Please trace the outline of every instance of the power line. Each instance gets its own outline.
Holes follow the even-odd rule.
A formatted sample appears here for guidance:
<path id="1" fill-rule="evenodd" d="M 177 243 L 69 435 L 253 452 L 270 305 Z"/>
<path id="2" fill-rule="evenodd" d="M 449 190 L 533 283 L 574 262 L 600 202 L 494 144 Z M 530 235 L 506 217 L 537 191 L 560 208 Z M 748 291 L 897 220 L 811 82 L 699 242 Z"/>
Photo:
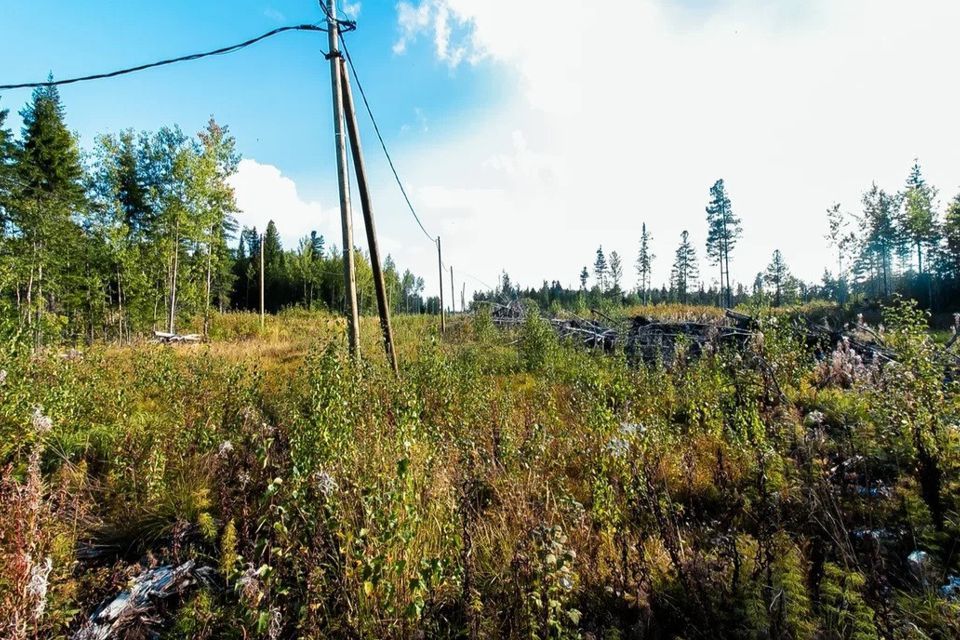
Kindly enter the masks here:
<path id="1" fill-rule="evenodd" d="M 282 27 L 271 30 L 259 36 L 237 44 L 206 52 L 192 54 L 105 73 L 96 74 L 61 80 L 53 80 L 42 82 L 34 82 L 0 85 L 0 90 L 22 89 L 65 85 L 82 82 L 110 78 L 142 71 L 148 69 L 181 62 L 201 59 L 207 57 L 232 53 L 252 45 L 263 40 L 282 33 L 292 31 L 313 31 L 326 32 L 327 29 L 316 25 L 302 24 L 301 25 Z"/>
<path id="2" fill-rule="evenodd" d="M 346 59 L 351 69 L 366 110 L 372 123 L 380 144 L 396 181 L 410 211 L 423 233 L 431 242 L 436 243 L 438 239 L 426 230 L 415 209 L 404 187 L 391 157 L 371 108 L 344 38 L 341 37 L 342 48 Z M 460 269 L 460 273 L 493 291 L 494 287 L 466 271 Z M 325 14 L 329 17 L 329 13 L 321 0 L 320 5 L 324 10 Z M 448 269 L 447 265 L 441 260 L 442 269 Z M 346 21 L 347 24 L 356 25 L 350 21 Z M 336 21 L 342 23 L 345 21 Z"/>
<path id="3" fill-rule="evenodd" d="M 373 113 L 358 74 L 347 47 L 345 40 L 341 38 L 343 50 L 344 54 L 352 72 L 366 110 L 372 123 L 382 149 L 385 155 L 394 177 L 410 211 L 424 235 L 432 242 L 436 243 L 436 237 L 432 235 L 427 231 L 417 213 L 402 183 Z"/>

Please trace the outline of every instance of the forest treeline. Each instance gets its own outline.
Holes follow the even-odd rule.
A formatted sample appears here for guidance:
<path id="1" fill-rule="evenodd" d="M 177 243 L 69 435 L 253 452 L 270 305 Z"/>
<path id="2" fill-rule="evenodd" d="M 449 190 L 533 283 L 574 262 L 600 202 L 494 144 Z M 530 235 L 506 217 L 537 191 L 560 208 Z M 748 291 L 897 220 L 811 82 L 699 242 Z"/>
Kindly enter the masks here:
<path id="1" fill-rule="evenodd" d="M 153 330 L 174 330 L 185 321 L 207 325 L 210 310 L 259 310 L 260 256 L 263 251 L 266 310 L 273 312 L 289 307 L 343 309 L 342 250 L 315 232 L 300 239 L 296 247 L 283 248 L 277 226 L 271 221 L 266 229 L 238 228 L 236 200 L 230 182 L 240 158 L 230 131 L 211 118 L 204 130 L 191 137 L 175 126 L 151 132 L 125 131 L 97 136 L 90 150 L 83 153 L 66 123 L 64 107 L 55 86 L 37 89 L 20 113 L 24 124 L 18 137 L 6 125 L 8 112 L 0 109 L 0 316 L 28 328 L 37 341 L 119 339 Z M 956 309 L 960 298 L 960 194 L 941 207 L 938 190 L 926 181 L 916 161 L 899 190 L 890 191 L 871 184 L 854 214 L 835 204 L 827 210 L 825 240 L 835 252 L 836 263 L 825 268 L 820 282 L 804 282 L 792 274 L 780 250 L 773 251 L 769 266 L 749 283 L 731 281 L 730 270 L 743 229 L 722 178 L 710 188 L 706 209 L 706 242 L 701 251 L 687 230 L 681 233 L 669 273 L 654 273 L 653 235 L 645 222 L 641 225 L 635 258 L 597 248 L 593 263 L 580 271 L 579 288 L 564 287 L 559 280 L 544 281 L 540 288 L 520 288 L 504 271 L 495 290 L 476 293 L 474 299 L 530 298 L 547 310 L 673 302 L 729 306 L 745 303 L 784 305 L 823 299 L 842 303 L 884 299 L 900 293 L 933 310 Z M 393 312 L 436 313 L 439 299 L 425 296 L 423 279 L 400 269 L 388 255 L 383 268 Z M 363 312 L 372 313 L 376 302 L 368 256 L 356 249 L 359 303 Z"/>
<path id="2" fill-rule="evenodd" d="M 541 287 L 519 287 L 504 271 L 494 292 L 478 295 L 477 299 L 524 298 L 537 302 L 542 309 L 580 309 L 605 305 L 624 306 L 670 302 L 731 307 L 745 303 L 777 306 L 823 300 L 840 303 L 888 300 L 895 294 L 917 300 L 921 306 L 934 310 L 953 310 L 960 306 L 960 193 L 941 209 L 938 190 L 924 178 L 919 161 L 915 161 L 901 189 L 889 192 L 874 183 L 863 194 L 858 212 L 846 212 L 838 202 L 827 208 L 825 240 L 835 253 L 835 265 L 825 266 L 820 282 L 806 282 L 794 276 L 779 248 L 773 251 L 768 266 L 749 283 L 731 283 L 729 269 L 732 256 L 744 230 L 721 178 L 710 188 L 706 214 L 705 266 L 701 266 L 699 253 L 687 229 L 681 233 L 669 273 L 653 274 L 653 237 L 645 222 L 641 224 L 637 254 L 631 265 L 615 250 L 606 255 L 602 246 L 597 249 L 592 265 L 582 267 L 577 290 L 562 286 L 558 280 L 544 281 Z M 654 276 L 666 279 L 666 285 L 652 286 Z"/>
<path id="3" fill-rule="evenodd" d="M 229 130 L 212 119 L 194 138 L 174 126 L 151 132 L 126 131 L 98 136 L 89 152 L 83 152 L 65 122 L 65 109 L 55 86 L 37 89 L 20 113 L 24 124 L 18 138 L 7 127 L 8 110 L 0 110 L 0 315 L 28 329 L 37 340 L 119 339 L 154 329 L 176 331 L 180 322 L 202 318 L 205 330 L 210 310 L 259 309 L 260 252 L 263 248 L 265 306 L 270 312 L 291 306 L 340 309 L 343 296 L 342 251 L 314 232 L 300 240 L 296 248 L 283 249 L 276 225 L 271 221 L 265 230 L 238 228 L 236 200 L 229 179 L 236 171 L 240 158 Z M 408 270 L 401 273 L 390 256 L 383 267 L 394 311 L 422 312 L 437 302 L 423 299 L 424 282 Z M 359 303 L 364 311 L 372 311 L 375 302 L 370 264 L 365 254 L 356 250 Z"/>

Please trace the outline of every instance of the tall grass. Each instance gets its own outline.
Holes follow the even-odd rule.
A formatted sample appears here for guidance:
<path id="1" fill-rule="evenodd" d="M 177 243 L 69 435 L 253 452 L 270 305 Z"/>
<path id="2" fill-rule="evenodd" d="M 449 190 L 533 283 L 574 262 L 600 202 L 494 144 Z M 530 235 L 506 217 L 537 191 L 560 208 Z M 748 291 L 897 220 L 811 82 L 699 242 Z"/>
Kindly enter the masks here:
<path id="1" fill-rule="evenodd" d="M 346 357 L 341 319 L 296 311 L 268 317 L 264 331 L 253 313 L 214 316 L 209 345 L 95 347 L 80 353 L 31 353 L 11 340 L 0 356 L 0 444 L 3 463 L 0 547 L 0 636 L 15 638 L 68 636 L 141 567 L 193 559 L 216 570 L 216 584 L 199 586 L 167 609 L 161 631 L 168 637 L 225 638 L 603 637 L 950 638 L 960 634 L 960 606 L 937 591 L 959 567 L 957 393 L 927 356 L 921 318 L 905 307 L 890 314 L 891 342 L 904 357 L 898 374 L 862 376 L 853 384 L 834 384 L 791 333 L 790 323 L 763 320 L 762 335 L 745 353 L 709 351 L 702 359 L 629 369 L 622 358 L 565 346 L 535 318 L 512 333 L 500 333 L 482 319 L 456 318 L 442 338 L 432 317 L 396 318 L 400 378 L 384 362 L 375 319 L 364 318 L 361 361 Z M 701 318 L 713 312 L 675 308 L 669 316 Z M 906 560 L 915 549 L 926 553 L 922 571 Z M 934 492 L 927 477 L 935 462 L 939 481 Z"/>

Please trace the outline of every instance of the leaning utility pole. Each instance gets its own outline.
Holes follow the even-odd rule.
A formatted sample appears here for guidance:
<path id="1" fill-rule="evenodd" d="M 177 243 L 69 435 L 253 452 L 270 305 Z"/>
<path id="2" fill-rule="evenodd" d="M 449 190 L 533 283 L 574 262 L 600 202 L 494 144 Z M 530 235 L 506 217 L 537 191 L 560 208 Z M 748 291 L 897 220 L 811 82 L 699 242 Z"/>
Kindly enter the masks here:
<path id="1" fill-rule="evenodd" d="M 354 248 L 350 202 L 346 148 L 344 137 L 344 126 L 341 55 L 339 49 L 339 27 L 336 17 L 336 0 L 326 0 L 329 50 L 327 56 L 331 64 L 331 73 L 338 180 L 342 230 L 345 293 L 350 353 L 355 357 L 359 357 L 359 317 L 357 301 Z"/>
<path id="2" fill-rule="evenodd" d="M 260 281 L 260 325 L 262 331 L 265 324 L 265 290 L 264 251 L 264 234 L 261 233 L 260 238 L 259 249 L 260 267 L 259 271 Z"/>
<path id="3" fill-rule="evenodd" d="M 439 234 L 436 239 L 438 254 L 439 286 L 439 310 L 441 322 L 441 334 L 445 333 L 445 319 L 444 310 L 443 287 L 443 268 L 441 246 Z"/>
<path id="4" fill-rule="evenodd" d="M 382 332 L 385 350 L 389 361 L 395 373 L 399 373 L 394 346 L 388 299 L 383 276 L 374 220 L 365 167 L 360 141 L 356 112 L 349 80 L 349 74 L 341 57 L 340 62 L 343 102 L 347 127 L 363 214 Z"/>
<path id="5" fill-rule="evenodd" d="M 456 313 L 455 304 L 455 293 L 454 272 L 452 264 L 450 270 L 450 278 L 451 300 L 451 313 Z"/>

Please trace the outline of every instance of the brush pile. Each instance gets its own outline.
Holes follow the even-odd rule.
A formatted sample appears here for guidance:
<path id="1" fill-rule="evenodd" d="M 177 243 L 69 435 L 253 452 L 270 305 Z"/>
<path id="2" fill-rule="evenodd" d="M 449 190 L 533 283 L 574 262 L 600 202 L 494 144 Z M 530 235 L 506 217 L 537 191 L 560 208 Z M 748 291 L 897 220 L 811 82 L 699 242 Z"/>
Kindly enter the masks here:
<path id="1" fill-rule="evenodd" d="M 744 352 L 752 339 L 762 338 L 759 323 L 751 316 L 727 310 L 724 318 L 715 320 L 699 318 L 695 320 L 660 320 L 645 316 L 637 316 L 629 320 L 616 320 L 593 309 L 594 318 L 588 319 L 577 316 L 547 319 L 559 338 L 589 348 L 598 348 L 609 353 L 621 347 L 631 364 L 671 363 L 682 352 L 684 359 L 697 359 L 706 351 L 728 347 Z M 794 329 L 819 359 L 828 359 L 839 349 L 856 353 L 863 365 L 880 366 L 895 361 L 891 350 L 884 345 L 882 335 L 861 321 L 837 330 L 826 324 L 816 324 L 798 319 L 793 319 Z M 491 318 L 495 326 L 506 329 L 522 325 L 529 311 L 517 300 L 505 303 L 494 303 L 491 308 Z M 960 357 L 951 351 L 955 338 L 946 345 L 943 354 L 960 372 Z"/>

